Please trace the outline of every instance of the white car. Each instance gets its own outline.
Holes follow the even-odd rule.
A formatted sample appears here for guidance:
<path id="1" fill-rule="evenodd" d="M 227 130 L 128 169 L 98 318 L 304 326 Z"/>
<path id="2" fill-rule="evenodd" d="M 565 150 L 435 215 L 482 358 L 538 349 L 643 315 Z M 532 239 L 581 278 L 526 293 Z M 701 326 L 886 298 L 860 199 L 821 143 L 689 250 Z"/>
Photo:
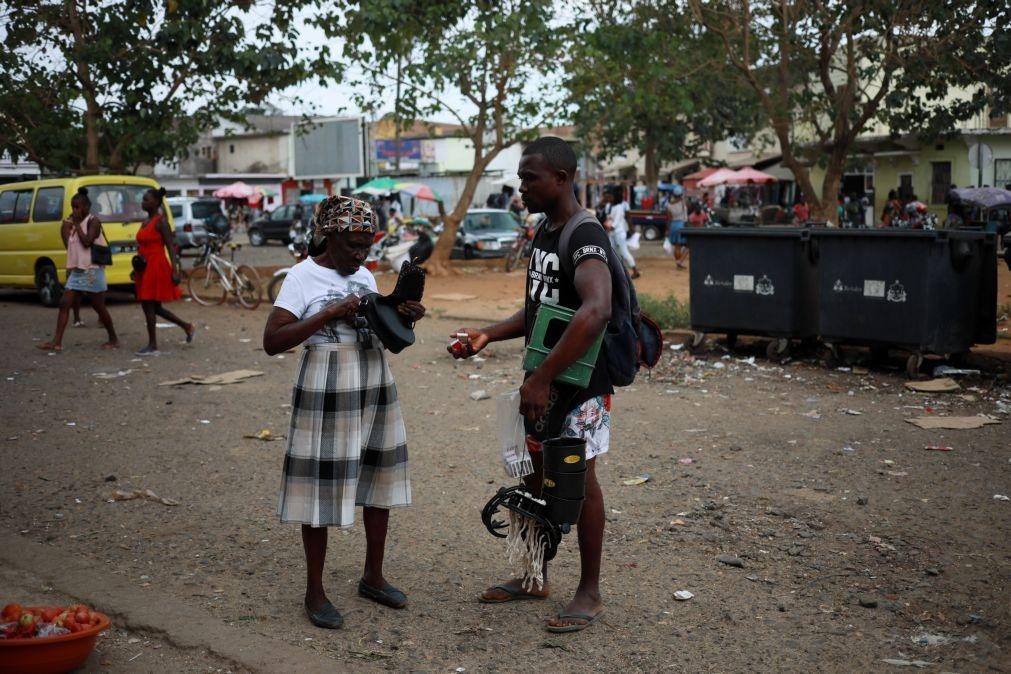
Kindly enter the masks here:
<path id="1" fill-rule="evenodd" d="M 171 197 L 166 200 L 171 210 L 175 226 L 175 237 L 180 249 L 202 247 L 207 240 L 208 231 L 212 231 L 217 234 L 222 234 L 228 230 L 228 220 L 221 201 L 210 197 Z"/>

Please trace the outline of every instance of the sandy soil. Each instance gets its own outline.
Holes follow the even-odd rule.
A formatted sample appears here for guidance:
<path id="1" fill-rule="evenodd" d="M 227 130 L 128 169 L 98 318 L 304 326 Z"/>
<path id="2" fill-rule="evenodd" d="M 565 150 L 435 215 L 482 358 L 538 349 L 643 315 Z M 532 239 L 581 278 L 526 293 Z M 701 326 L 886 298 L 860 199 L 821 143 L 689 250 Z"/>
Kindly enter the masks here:
<path id="1" fill-rule="evenodd" d="M 251 312 L 231 306 L 206 309 L 185 301 L 173 308 L 201 327 L 194 345 L 183 346 L 179 329 L 161 329 L 162 356 L 140 361 L 131 352 L 144 343 L 141 311 L 129 301 L 114 302 L 112 312 L 127 348 L 111 354 L 97 350 L 103 334 L 93 327 L 69 330 L 64 354 L 46 356 L 31 344 L 50 335 L 55 316 L 23 294 L 0 295 L 7 347 L 1 354 L 0 528 L 52 546 L 54 555 L 93 560 L 140 587 L 155 587 L 220 620 L 262 635 L 263 649 L 279 641 L 315 652 L 347 671 L 367 664 L 395 670 L 440 671 L 888 671 L 886 660 L 930 662 L 925 671 L 1002 671 L 1007 667 L 1011 614 L 1011 504 L 993 496 L 1011 494 L 1011 459 L 1007 410 L 1011 405 L 1006 369 L 964 379 L 955 394 L 915 394 L 893 370 L 829 370 L 814 362 L 769 363 L 757 343 L 731 356 L 714 347 L 697 357 L 669 349 L 662 366 L 615 397 L 613 449 L 599 461 L 608 517 L 603 573 L 607 615 L 587 632 L 552 636 L 543 627 L 575 588 L 578 559 L 574 536 L 567 537 L 551 570 L 555 593 L 547 602 L 484 606 L 474 600 L 482 589 L 510 576 L 503 544 L 484 531 L 478 511 L 499 486 L 510 484 L 496 458 L 494 400 L 473 401 L 469 395 L 480 388 L 494 395 L 518 386 L 520 344 L 495 345 L 483 362 L 454 363 L 444 352 L 445 336 L 462 322 L 441 315 L 491 317 L 515 311 L 523 277 L 487 270 L 429 283 L 429 296 L 454 292 L 479 296 L 478 301 L 431 301 L 435 316 L 419 324 L 419 344 L 392 359 L 409 430 L 415 505 L 392 514 L 386 575 L 410 595 L 409 609 L 393 612 L 354 596 L 365 545 L 361 528 L 332 532 L 325 581 L 347 620 L 343 631 L 313 629 L 301 612 L 303 561 L 297 527 L 278 523 L 274 514 L 284 444 L 242 438 L 265 427 L 285 434 L 295 353 L 269 358 L 258 348 L 267 307 Z M 905 422 L 916 415 L 992 415 L 1003 423 L 962 431 L 925 431 Z M 261 370 L 265 375 L 230 386 L 159 386 L 159 382 L 241 368 Z M 176 508 L 145 500 L 108 502 L 114 489 L 144 488 L 180 502 Z M 132 671 L 131 650 L 113 633 L 104 657 L 112 670 Z M 647 265 L 641 287 L 681 291 L 688 276 L 656 273 Z M 215 666 L 202 654 L 182 653 L 151 670 L 174 671 Z M 718 562 L 719 554 L 736 555 L 743 569 Z M 645 484 L 624 485 L 625 478 L 648 473 Z M 685 603 L 673 599 L 677 589 L 696 595 Z"/>

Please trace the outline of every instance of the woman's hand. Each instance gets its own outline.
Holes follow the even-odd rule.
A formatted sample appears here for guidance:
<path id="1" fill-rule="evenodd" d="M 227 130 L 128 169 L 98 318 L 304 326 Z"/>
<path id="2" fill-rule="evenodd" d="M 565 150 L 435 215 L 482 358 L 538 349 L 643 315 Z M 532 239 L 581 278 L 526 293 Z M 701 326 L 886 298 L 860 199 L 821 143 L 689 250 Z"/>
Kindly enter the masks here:
<path id="1" fill-rule="evenodd" d="M 426 311 L 425 307 L 420 302 L 409 300 L 408 299 L 396 306 L 397 312 L 413 321 L 419 320 L 425 315 Z"/>
<path id="2" fill-rule="evenodd" d="M 337 302 L 333 303 L 327 306 L 324 310 L 327 314 L 327 320 L 351 319 L 357 314 L 361 299 L 356 295 L 352 294 Z"/>
<path id="3" fill-rule="evenodd" d="M 179 286 L 181 282 L 181 275 L 179 269 L 174 269 L 172 272 L 171 279 L 174 286 Z"/>

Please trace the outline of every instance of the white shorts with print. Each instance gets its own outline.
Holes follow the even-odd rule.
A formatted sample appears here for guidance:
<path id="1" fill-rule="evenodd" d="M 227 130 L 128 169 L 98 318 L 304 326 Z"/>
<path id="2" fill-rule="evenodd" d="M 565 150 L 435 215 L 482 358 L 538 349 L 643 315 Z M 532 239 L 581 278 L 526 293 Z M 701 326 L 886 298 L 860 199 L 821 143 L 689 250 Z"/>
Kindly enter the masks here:
<path id="1" fill-rule="evenodd" d="M 588 460 L 607 452 L 609 448 L 610 431 L 611 395 L 607 394 L 595 397 L 583 403 L 566 416 L 561 436 L 582 439 L 586 441 L 585 458 Z M 531 436 L 527 436 L 527 449 L 531 452 L 539 452 L 542 448 L 542 443 Z"/>

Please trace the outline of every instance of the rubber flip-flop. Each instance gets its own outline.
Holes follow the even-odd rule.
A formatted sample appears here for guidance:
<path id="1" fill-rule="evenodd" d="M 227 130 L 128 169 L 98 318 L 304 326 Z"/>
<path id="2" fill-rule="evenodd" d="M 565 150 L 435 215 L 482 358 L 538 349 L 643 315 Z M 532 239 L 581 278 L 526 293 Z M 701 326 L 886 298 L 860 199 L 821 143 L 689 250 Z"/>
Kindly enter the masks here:
<path id="1" fill-rule="evenodd" d="M 547 598 L 547 595 L 539 595 L 527 592 L 520 589 L 512 589 L 503 585 L 496 585 L 490 590 L 500 590 L 506 593 L 507 597 L 499 599 L 491 599 L 485 598 L 482 593 L 478 599 L 480 603 L 492 604 L 505 603 L 515 601 L 538 600 L 543 600 Z"/>
<path id="2" fill-rule="evenodd" d="M 186 336 L 185 341 L 187 344 L 192 343 L 196 331 L 195 326 L 191 326 L 190 330 L 186 331 Z"/>
<path id="3" fill-rule="evenodd" d="M 592 615 L 576 613 L 559 613 L 556 620 L 566 620 L 570 619 L 586 621 L 581 623 L 560 626 L 546 625 L 547 631 L 554 633 L 565 633 L 582 631 L 591 625 L 602 615 L 603 611 L 599 611 L 596 615 Z"/>
<path id="4" fill-rule="evenodd" d="M 363 597 L 392 608 L 399 609 L 404 608 L 407 604 L 407 597 L 402 591 L 389 584 L 380 589 L 375 588 L 368 585 L 362 580 L 358 586 L 358 594 Z"/>

